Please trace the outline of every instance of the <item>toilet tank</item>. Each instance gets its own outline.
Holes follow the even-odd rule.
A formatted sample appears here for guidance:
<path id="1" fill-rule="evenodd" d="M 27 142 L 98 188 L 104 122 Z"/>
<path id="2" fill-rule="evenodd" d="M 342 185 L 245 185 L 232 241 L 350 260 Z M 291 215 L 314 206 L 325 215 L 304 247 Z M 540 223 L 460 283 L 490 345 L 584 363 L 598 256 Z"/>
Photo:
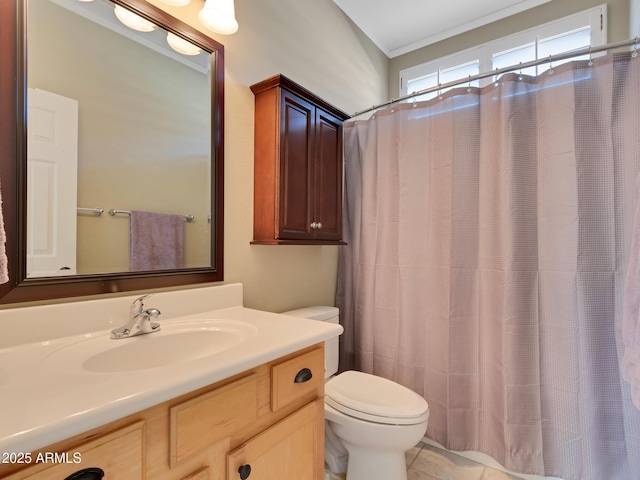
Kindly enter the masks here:
<path id="1" fill-rule="evenodd" d="M 339 311 L 337 307 L 321 306 L 313 306 L 304 308 L 282 312 L 282 314 L 291 316 L 304 318 L 338 324 L 339 322 Z M 327 379 L 338 371 L 339 353 L 339 337 L 337 336 L 325 341 L 325 379 Z"/>

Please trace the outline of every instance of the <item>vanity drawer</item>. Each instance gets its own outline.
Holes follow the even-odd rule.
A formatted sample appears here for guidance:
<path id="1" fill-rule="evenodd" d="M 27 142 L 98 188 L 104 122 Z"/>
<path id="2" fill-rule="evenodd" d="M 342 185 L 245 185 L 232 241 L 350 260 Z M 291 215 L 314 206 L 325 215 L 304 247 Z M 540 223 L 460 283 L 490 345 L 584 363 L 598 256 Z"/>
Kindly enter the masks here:
<path id="1" fill-rule="evenodd" d="M 306 396 L 317 396 L 321 397 L 323 393 L 324 379 L 324 350 L 321 346 L 308 352 L 272 366 L 271 371 L 271 410 L 274 412 L 294 401 L 302 399 Z"/>
<path id="2" fill-rule="evenodd" d="M 228 437 L 240 431 L 245 427 L 255 422 L 258 414 L 258 377 L 255 373 L 179 404 L 170 408 L 170 455 L 169 462 L 172 467 L 181 461 L 224 438 Z"/>
<path id="3" fill-rule="evenodd" d="M 91 468 L 98 468 L 104 471 L 104 478 L 111 480 L 143 480 L 144 450 L 144 421 L 140 421 L 129 426 L 94 439 L 64 453 L 56 458 L 50 458 L 48 462 L 57 462 L 44 469 L 42 464 L 36 465 L 5 478 L 5 480 L 43 480 L 64 479 L 76 472 Z M 38 455 L 34 453 L 33 456 L 34 462 Z M 42 455 L 51 454 L 51 452 L 43 452 Z"/>

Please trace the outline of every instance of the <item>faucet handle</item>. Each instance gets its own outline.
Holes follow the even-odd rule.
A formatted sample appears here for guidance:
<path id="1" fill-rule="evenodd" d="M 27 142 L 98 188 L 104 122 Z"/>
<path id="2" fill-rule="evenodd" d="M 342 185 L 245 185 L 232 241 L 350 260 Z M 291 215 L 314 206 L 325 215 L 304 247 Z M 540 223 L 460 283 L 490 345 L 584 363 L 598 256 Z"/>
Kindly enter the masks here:
<path id="1" fill-rule="evenodd" d="M 145 294 L 133 300 L 130 310 L 131 315 L 134 316 L 142 313 L 144 309 L 144 303 L 146 299 L 147 298 L 151 296 L 151 294 Z"/>

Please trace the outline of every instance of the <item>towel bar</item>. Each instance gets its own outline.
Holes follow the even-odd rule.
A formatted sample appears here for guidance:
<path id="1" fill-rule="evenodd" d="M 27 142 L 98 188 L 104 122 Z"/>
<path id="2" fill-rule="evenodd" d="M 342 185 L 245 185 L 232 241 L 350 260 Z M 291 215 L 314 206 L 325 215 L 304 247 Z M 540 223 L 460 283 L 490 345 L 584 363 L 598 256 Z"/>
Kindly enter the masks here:
<path id="1" fill-rule="evenodd" d="M 110 216 L 114 216 L 117 214 L 124 214 L 131 215 L 131 211 L 129 210 L 123 210 L 110 208 L 106 211 Z M 185 214 L 187 215 L 182 215 L 185 221 L 188 222 L 192 222 L 195 220 L 195 216 L 194 216 L 190 214 Z"/>
<path id="2" fill-rule="evenodd" d="M 88 212 L 93 213 L 97 216 L 101 216 L 103 214 L 104 210 L 105 209 L 99 208 L 91 208 L 77 207 L 77 211 L 80 212 Z"/>

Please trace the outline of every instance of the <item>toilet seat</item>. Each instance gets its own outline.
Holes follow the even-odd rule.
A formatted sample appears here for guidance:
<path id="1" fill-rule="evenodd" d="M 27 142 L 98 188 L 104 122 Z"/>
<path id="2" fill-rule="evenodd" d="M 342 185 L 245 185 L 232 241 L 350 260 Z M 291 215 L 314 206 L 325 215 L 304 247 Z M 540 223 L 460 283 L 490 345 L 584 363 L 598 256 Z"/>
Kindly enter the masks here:
<path id="1" fill-rule="evenodd" d="M 326 382 L 325 387 L 325 402 L 336 410 L 345 414 L 362 420 L 389 425 L 412 425 L 426 421 L 429 415 L 428 404 L 421 396 L 409 389 L 390 380 L 361 372 L 355 371 L 346 371 Z"/>

